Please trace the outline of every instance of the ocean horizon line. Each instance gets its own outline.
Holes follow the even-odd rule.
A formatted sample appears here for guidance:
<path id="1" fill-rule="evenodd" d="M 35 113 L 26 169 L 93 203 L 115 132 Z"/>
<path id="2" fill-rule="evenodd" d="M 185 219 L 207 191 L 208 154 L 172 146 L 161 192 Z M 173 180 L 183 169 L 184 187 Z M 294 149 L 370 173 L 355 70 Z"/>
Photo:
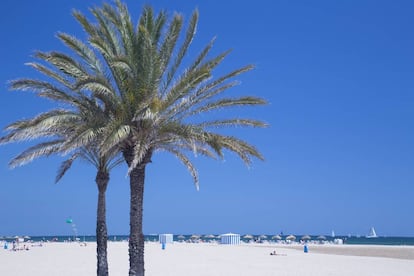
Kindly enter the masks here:
<path id="1" fill-rule="evenodd" d="M 337 235 L 333 236 L 325 235 L 285 235 L 248 234 L 240 235 L 240 240 L 244 242 L 275 243 L 284 243 L 290 239 L 297 242 L 310 240 L 319 243 L 336 243 L 339 239 L 341 243 L 355 245 L 379 245 L 414 246 L 414 237 L 396 236 L 380 236 L 373 238 L 362 236 Z M 87 242 L 96 242 L 96 235 L 85 235 L 77 233 L 78 234 L 52 235 L 35 235 L 31 236 L 27 235 L 8 235 L 4 236 L 0 235 L 0 241 L 11 241 L 17 239 L 33 242 L 72 242 L 76 241 Z M 211 242 L 218 241 L 222 234 L 173 234 L 173 242 Z M 119 235 L 108 235 L 108 242 L 118 242 L 127 241 L 130 236 L 121 234 Z M 170 233 L 153 233 L 144 235 L 146 242 L 158 242 L 159 240 L 158 236 L 161 234 L 172 234 Z"/>

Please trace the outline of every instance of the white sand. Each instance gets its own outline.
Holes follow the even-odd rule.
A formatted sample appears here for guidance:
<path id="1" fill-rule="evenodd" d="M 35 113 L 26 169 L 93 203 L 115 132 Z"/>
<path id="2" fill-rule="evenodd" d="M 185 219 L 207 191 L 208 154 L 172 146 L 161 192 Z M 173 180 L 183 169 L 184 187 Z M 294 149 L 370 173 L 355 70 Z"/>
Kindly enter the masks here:
<path id="1" fill-rule="evenodd" d="M 301 251 L 288 246 L 276 247 L 269 245 L 237 245 L 199 244 L 167 244 L 166 250 L 162 250 L 159 243 L 146 243 L 145 256 L 146 276 L 172 276 L 178 275 L 215 276 L 224 275 L 229 276 L 276 275 L 291 276 L 295 275 L 306 276 L 342 275 L 351 276 L 403 276 L 414 275 L 414 261 L 410 256 L 406 259 L 398 259 L 398 256 L 406 256 L 406 252 L 414 251 L 414 247 L 364 246 L 337 246 L 329 245 L 321 247 L 310 245 L 310 252 L 306 254 Z M 90 243 L 85 247 L 75 243 L 45 243 L 43 247 L 33 247 L 28 251 L 11 251 L 0 248 L 0 275 L 39 275 L 46 276 L 51 275 L 70 276 L 96 275 L 96 243 Z M 108 242 L 109 268 L 110 275 L 128 275 L 128 244 L 124 242 Z M 385 257 L 351 256 L 361 252 L 365 255 L 378 250 L 394 252 Z M 275 249 L 280 255 L 274 257 L 268 254 Z M 345 255 L 338 255 L 344 248 L 348 248 Z"/>

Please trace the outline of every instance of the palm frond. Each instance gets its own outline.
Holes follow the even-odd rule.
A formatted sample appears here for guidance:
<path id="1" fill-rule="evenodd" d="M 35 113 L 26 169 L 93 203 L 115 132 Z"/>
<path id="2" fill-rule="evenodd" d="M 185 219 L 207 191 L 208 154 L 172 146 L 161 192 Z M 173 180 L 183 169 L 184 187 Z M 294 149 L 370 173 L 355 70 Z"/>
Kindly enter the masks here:
<path id="1" fill-rule="evenodd" d="M 10 82 L 10 89 L 15 90 L 26 91 L 30 91 L 35 92 L 38 96 L 53 100 L 59 101 L 66 104 L 70 104 L 76 102 L 76 98 L 70 94 L 70 92 L 65 91 L 55 86 L 49 82 L 31 79 L 17 79 L 19 80 L 14 80 Z"/>
<path id="2" fill-rule="evenodd" d="M 121 26 L 117 26 L 118 30 L 121 34 L 121 38 L 123 42 L 124 47 L 126 52 L 132 51 L 133 45 L 133 41 L 135 36 L 134 27 L 132 23 L 131 17 L 127 8 L 126 4 L 122 3 L 121 1 L 117 0 L 116 2 L 117 10 L 119 15 Z"/>
<path id="3" fill-rule="evenodd" d="M 29 148 L 14 158 L 9 162 L 9 167 L 13 168 L 24 165 L 40 157 L 47 156 L 59 152 L 59 151 L 61 144 L 65 141 L 61 140 L 53 140 L 55 141 L 51 141 L 38 144 Z"/>
<path id="4" fill-rule="evenodd" d="M 251 164 L 251 160 L 250 156 L 253 156 L 261 160 L 264 160 L 264 158 L 256 148 L 248 143 L 244 141 L 234 137 L 228 136 L 215 135 L 216 141 L 223 147 L 231 151 L 236 153 L 246 164 L 246 165 L 250 165 Z"/>
<path id="5" fill-rule="evenodd" d="M 69 153 L 75 149 L 83 147 L 86 147 L 91 144 L 98 140 L 99 134 L 96 130 L 92 129 L 87 125 L 81 125 L 76 129 L 74 129 L 74 131 L 70 136 L 66 137 L 64 144 L 62 145 L 60 149 L 61 153 L 65 155 Z"/>
<path id="6" fill-rule="evenodd" d="M 72 86 L 71 82 L 67 79 L 59 74 L 58 72 L 54 71 L 39 63 L 35 62 L 28 62 L 30 63 L 25 63 L 25 65 L 29 66 L 40 72 L 46 76 L 56 80 L 58 82 L 68 88 L 71 88 Z"/>
<path id="7" fill-rule="evenodd" d="M 183 59 L 186 54 L 191 43 L 195 35 L 196 31 L 199 14 L 197 8 L 193 13 L 188 27 L 186 33 L 186 35 L 184 41 L 177 54 L 173 64 L 172 65 L 166 75 L 165 83 L 163 85 L 160 90 L 162 96 L 165 92 L 168 87 L 176 74 L 177 70 L 181 64 Z M 163 73 L 166 71 L 162 69 Z M 211 46 L 208 48 L 211 48 L 212 44 L 211 42 Z M 208 52 L 209 50 L 205 51 Z M 200 58 L 203 59 L 204 57 Z"/>
<path id="8" fill-rule="evenodd" d="M 234 81 L 227 84 L 223 84 L 224 82 L 253 69 L 255 67 L 252 65 L 247 65 L 231 72 L 227 74 L 200 87 L 192 96 L 194 98 L 195 104 L 202 101 L 209 99 L 230 88 L 238 84 L 239 83 Z"/>
<path id="9" fill-rule="evenodd" d="M 121 164 L 124 163 L 124 158 L 122 156 L 118 156 L 114 158 L 111 158 L 109 163 L 107 165 L 109 171 Z"/>
<path id="10" fill-rule="evenodd" d="M 166 94 L 164 101 L 164 109 L 166 109 L 178 100 L 184 97 L 190 93 L 194 89 L 204 81 L 208 79 L 211 75 L 212 69 L 216 67 L 225 57 L 230 51 L 226 51 L 221 54 L 210 60 L 205 62 L 198 66 L 191 66 L 189 70 L 185 71 L 185 73 L 181 76 L 176 85 L 173 86 Z"/>
<path id="11" fill-rule="evenodd" d="M 55 179 L 55 183 L 58 183 L 60 180 L 71 167 L 73 163 L 80 155 L 80 153 L 78 152 L 76 152 L 72 155 L 66 160 L 62 162 L 59 168 Z"/>
<path id="12" fill-rule="evenodd" d="M 47 61 L 54 66 L 59 70 L 68 76 L 77 79 L 82 79 L 88 76 L 88 71 L 77 61 L 71 57 L 65 54 L 53 51 L 48 53 L 39 52 L 38 51 L 36 55 L 37 57 Z"/>
<path id="13" fill-rule="evenodd" d="M 100 77 L 89 77 L 89 78 L 78 81 L 75 88 L 76 89 L 82 90 L 82 89 L 90 91 L 94 94 L 95 97 L 103 101 L 108 104 L 111 103 L 116 103 L 117 101 L 116 92 L 114 88 L 113 88 L 106 78 Z"/>
<path id="14" fill-rule="evenodd" d="M 201 113 L 227 107 L 241 106 L 248 105 L 264 105 L 268 102 L 260 98 L 252 97 L 241 97 L 239 98 L 226 98 L 220 99 L 214 102 L 208 103 L 205 105 L 190 112 L 190 115 L 200 114 Z"/>
<path id="15" fill-rule="evenodd" d="M 199 191 L 199 179 L 198 172 L 195 167 L 192 163 L 189 158 L 182 153 L 180 151 L 169 148 L 164 149 L 168 151 L 177 157 L 187 169 L 190 173 L 193 179 L 193 181 L 197 191 Z"/>
<path id="16" fill-rule="evenodd" d="M 90 67 L 94 72 L 99 74 L 99 73 L 103 72 L 103 68 L 100 61 L 99 60 L 93 51 L 84 43 L 75 37 L 67 34 L 65 33 L 58 33 L 58 37 L 64 44 L 75 52 L 80 57 L 84 60 L 86 65 Z"/>
<path id="17" fill-rule="evenodd" d="M 107 127 L 106 127 L 102 135 L 103 139 L 101 139 L 100 146 L 101 150 L 104 154 L 120 145 L 130 137 L 132 131 L 130 126 L 124 124 L 120 121 L 115 121 L 117 122 L 113 122 Z"/>
<path id="18" fill-rule="evenodd" d="M 132 61 L 125 56 L 121 56 L 123 57 L 113 57 L 115 58 L 111 61 L 111 65 L 114 69 L 119 70 L 124 73 L 130 78 L 133 78 L 134 76 L 134 70 L 133 66 L 130 62 Z"/>
<path id="19" fill-rule="evenodd" d="M 215 127 L 215 128 L 220 127 L 259 127 L 263 128 L 268 126 L 269 125 L 259 120 L 245 119 L 229 119 L 225 120 L 219 120 L 203 122 L 196 125 L 202 128 Z"/>
<path id="20" fill-rule="evenodd" d="M 73 10 L 72 13 L 72 15 L 78 22 L 82 27 L 87 34 L 89 34 L 89 36 L 93 37 L 97 34 L 97 30 L 93 24 L 89 22 L 89 21 L 81 12 L 77 10 Z"/>
<path id="21" fill-rule="evenodd" d="M 90 43 L 94 45 L 94 46 L 99 45 L 99 50 L 105 50 L 102 52 L 106 58 L 122 54 L 122 45 L 119 44 L 118 34 L 116 30 L 109 20 L 105 16 L 99 8 L 95 8 L 90 10 L 98 22 L 98 27 L 96 27 L 96 34 L 90 37 Z"/>
<path id="22" fill-rule="evenodd" d="M 160 70 L 162 74 L 164 72 L 172 57 L 172 53 L 178 40 L 179 36 L 182 26 L 182 18 L 183 17 L 178 14 L 176 14 L 173 19 L 167 32 L 163 42 L 160 47 L 159 53 L 161 61 L 161 62 Z"/>
<path id="23" fill-rule="evenodd" d="M 128 175 L 137 167 L 142 163 L 147 154 L 150 150 L 151 148 L 149 143 L 143 139 L 140 139 L 136 141 L 134 147 L 134 157 L 131 164 L 129 164 L 128 173 Z"/>

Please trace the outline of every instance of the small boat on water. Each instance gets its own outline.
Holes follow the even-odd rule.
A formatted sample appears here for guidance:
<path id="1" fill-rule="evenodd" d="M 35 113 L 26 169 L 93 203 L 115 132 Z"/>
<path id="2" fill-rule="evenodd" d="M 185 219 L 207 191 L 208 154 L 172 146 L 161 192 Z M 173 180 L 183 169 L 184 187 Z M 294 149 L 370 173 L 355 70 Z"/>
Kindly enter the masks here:
<path id="1" fill-rule="evenodd" d="M 371 227 L 369 234 L 365 237 L 368 238 L 376 238 L 378 237 L 375 231 L 374 227 Z"/>

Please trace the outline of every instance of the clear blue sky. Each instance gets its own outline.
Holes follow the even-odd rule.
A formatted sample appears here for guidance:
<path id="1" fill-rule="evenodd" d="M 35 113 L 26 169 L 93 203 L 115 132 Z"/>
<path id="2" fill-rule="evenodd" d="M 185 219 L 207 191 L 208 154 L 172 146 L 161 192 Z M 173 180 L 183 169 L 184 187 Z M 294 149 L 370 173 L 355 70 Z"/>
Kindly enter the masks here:
<path id="1" fill-rule="evenodd" d="M 266 98 L 271 104 L 261 109 L 234 111 L 267 121 L 271 126 L 267 129 L 240 129 L 232 132 L 259 146 L 266 158 L 265 162 L 255 161 L 250 169 L 228 152 L 223 162 L 196 158 L 202 188 L 197 192 L 186 169 L 171 156 L 159 154 L 148 167 L 145 196 L 144 233 L 222 233 L 226 232 L 251 233 L 292 233 L 329 234 L 333 228 L 337 234 L 366 234 L 373 225 L 379 235 L 397 235 L 414 236 L 414 145 L 414 3 L 410 1 L 310 1 L 284 0 L 230 1 L 146 1 L 156 8 L 182 12 L 188 17 L 196 6 L 200 11 L 199 29 L 191 51 L 196 54 L 213 36 L 217 36 L 214 54 L 229 48 L 235 49 L 220 68 L 228 69 L 252 63 L 258 66 L 255 70 L 239 78 L 243 83 L 230 93 L 251 94 Z M 71 230 L 64 220 L 71 216 L 81 234 L 94 234 L 97 193 L 94 168 L 85 163 L 77 163 L 59 184 L 54 184 L 55 173 L 62 159 L 58 157 L 38 160 L 28 165 L 10 170 L 6 163 L 30 144 L 24 143 L 0 146 L 0 235 L 48 235 L 71 234 Z M 0 22 L 1 49 L 0 54 L 0 127 L 22 118 L 31 117 L 52 107 L 51 103 L 38 99 L 30 93 L 8 91 L 7 81 L 21 77 L 40 77 L 23 63 L 30 61 L 34 50 L 64 50 L 55 35 L 59 30 L 83 37 L 81 29 L 71 16 L 71 9 L 75 8 L 87 13 L 87 8 L 102 1 L 64 0 L 15 0 L 2 3 Z M 129 190 L 125 166 L 113 171 L 107 195 L 108 234 L 129 234 Z M 128 0 L 129 8 L 135 19 L 139 17 L 144 1 Z"/>

